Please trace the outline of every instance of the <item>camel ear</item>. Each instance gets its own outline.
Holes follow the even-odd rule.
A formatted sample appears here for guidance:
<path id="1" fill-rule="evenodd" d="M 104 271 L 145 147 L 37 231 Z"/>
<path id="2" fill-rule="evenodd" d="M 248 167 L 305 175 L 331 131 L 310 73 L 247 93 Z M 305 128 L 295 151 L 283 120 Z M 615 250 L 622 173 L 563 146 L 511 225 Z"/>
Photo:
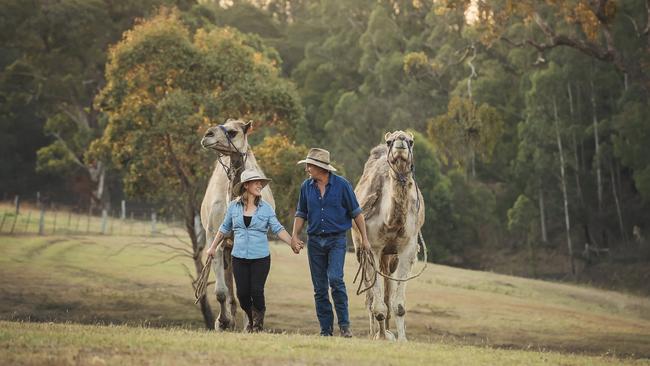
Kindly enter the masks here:
<path id="1" fill-rule="evenodd" d="M 245 124 L 244 123 L 243 129 L 243 133 L 246 134 L 250 131 L 248 130 L 252 130 L 252 126 L 253 122 L 252 120 Z"/>
<path id="2" fill-rule="evenodd" d="M 386 142 L 389 138 L 391 134 L 391 132 L 387 132 L 384 137 L 384 138 Z"/>
<path id="3" fill-rule="evenodd" d="M 413 139 L 414 141 L 414 135 L 411 133 L 407 131 L 406 133 L 412 141 Z"/>

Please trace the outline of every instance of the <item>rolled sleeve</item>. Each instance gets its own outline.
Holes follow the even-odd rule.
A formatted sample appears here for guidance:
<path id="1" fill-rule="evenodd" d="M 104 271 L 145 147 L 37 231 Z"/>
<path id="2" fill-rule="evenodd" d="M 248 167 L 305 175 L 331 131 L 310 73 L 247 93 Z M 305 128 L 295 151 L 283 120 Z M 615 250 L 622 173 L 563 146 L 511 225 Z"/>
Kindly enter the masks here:
<path id="1" fill-rule="evenodd" d="M 222 223 L 220 227 L 219 226 L 219 230 L 222 234 L 227 235 L 232 231 L 233 222 L 232 221 L 232 209 L 233 205 L 231 202 L 228 207 Z"/>
<path id="2" fill-rule="evenodd" d="M 295 215 L 295 217 L 300 217 L 306 220 L 307 220 L 308 216 L 308 212 L 307 199 L 306 190 L 307 186 L 304 182 L 302 186 L 301 186 L 299 198 Z"/>
<path id="3" fill-rule="evenodd" d="M 273 215 L 269 217 L 269 225 L 272 232 L 277 235 L 280 232 L 284 230 L 283 226 L 279 221 L 274 213 Z"/>
<path id="4" fill-rule="evenodd" d="M 350 217 L 354 218 L 358 216 L 362 211 L 350 184 L 346 180 L 343 189 L 343 204 L 349 213 Z"/>

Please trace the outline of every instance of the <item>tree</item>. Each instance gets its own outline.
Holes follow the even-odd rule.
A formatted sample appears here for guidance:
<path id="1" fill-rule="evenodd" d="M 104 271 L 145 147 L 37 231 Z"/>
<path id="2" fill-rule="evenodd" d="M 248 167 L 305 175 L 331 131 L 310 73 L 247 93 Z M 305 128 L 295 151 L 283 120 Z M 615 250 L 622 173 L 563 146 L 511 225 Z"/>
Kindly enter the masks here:
<path id="1" fill-rule="evenodd" d="M 570 47 L 594 59 L 611 64 L 617 70 L 628 80 L 639 81 L 647 94 L 650 87 L 650 70 L 647 65 L 650 58 L 650 2 L 646 0 L 619 1 L 611 0 L 572 0 L 564 1 L 546 0 L 542 1 L 532 0 L 517 1 L 509 0 L 488 0 L 479 2 L 478 23 L 485 35 L 483 41 L 489 44 L 499 39 L 518 47 L 531 47 L 539 53 L 538 62 L 545 62 L 545 52 L 557 47 Z M 512 38 L 503 32 L 513 22 L 521 22 L 532 26 L 531 32 L 523 32 Z M 454 3 L 458 0 L 448 0 Z M 466 0 L 461 1 L 466 4 Z"/>
<path id="2" fill-rule="evenodd" d="M 493 151 L 503 132 L 503 121 L 496 109 L 486 104 L 478 106 L 471 100 L 458 97 L 454 97 L 450 100 L 447 113 L 432 119 L 429 123 L 428 136 L 446 155 L 448 160 L 457 161 L 470 172 L 472 177 L 475 177 L 475 160 L 477 156 L 486 160 L 490 159 Z"/>
<path id="3" fill-rule="evenodd" d="M 17 140 L 30 147 L 29 154 L 23 154 L 4 163 L 4 158 L 10 154 L 2 154 L 3 166 L 13 166 L 21 172 L 7 175 L 17 177 L 18 183 L 13 189 L 22 190 L 27 185 L 54 191 L 57 187 L 49 179 L 48 184 L 27 182 L 34 179 L 34 168 L 40 173 L 63 178 L 80 177 L 91 181 L 93 187 L 86 192 L 73 192 L 77 194 L 89 193 L 91 204 L 107 205 L 109 201 L 106 179 L 105 162 L 98 161 L 90 165 L 83 161 L 83 155 L 91 141 L 100 135 L 104 126 L 100 115 L 93 105 L 93 97 L 104 84 L 103 74 L 108 44 L 117 41 L 124 30 L 131 26 L 135 18 L 143 16 L 162 3 L 185 4 L 187 0 L 147 0 L 135 2 L 124 0 L 111 1 L 105 0 L 20 1 L 11 0 L 0 3 L 0 12 L 4 15 L 0 22 L 1 78 L 0 92 L 6 109 L 0 113 L 3 124 L 20 126 L 11 130 Z"/>
<path id="4" fill-rule="evenodd" d="M 286 223 L 293 222 L 297 201 L 301 184 L 305 177 L 304 169 L 296 165 L 297 161 L 304 159 L 309 150 L 306 146 L 296 144 L 288 139 L 286 136 L 275 135 L 265 137 L 261 144 L 257 145 L 255 149 L 256 158 L 267 176 L 273 179 L 271 186 L 273 190 L 276 207 L 276 215 L 281 221 Z"/>
<path id="5" fill-rule="evenodd" d="M 211 168 L 208 157 L 200 148 L 200 140 L 206 128 L 229 117 L 252 119 L 262 126 L 271 126 L 285 132 L 302 119 L 302 108 L 292 85 L 278 76 L 277 63 L 268 56 L 276 53 L 259 43 L 259 39 L 246 36 L 231 28 L 198 29 L 193 35 L 182 22 L 178 10 L 163 8 L 154 18 L 138 24 L 124 35 L 123 40 L 111 48 L 106 69 L 106 84 L 94 103 L 107 117 L 107 126 L 101 138 L 94 141 L 87 157 L 91 159 L 109 158 L 115 168 L 122 172 L 125 190 L 129 195 L 164 204 L 181 212 L 191 243 L 191 255 L 197 275 L 202 272 L 202 245 L 196 238 L 195 217 L 199 212 L 201 199 Z M 214 325 L 212 312 L 204 295 L 200 303 L 206 327 L 212 329 Z"/>

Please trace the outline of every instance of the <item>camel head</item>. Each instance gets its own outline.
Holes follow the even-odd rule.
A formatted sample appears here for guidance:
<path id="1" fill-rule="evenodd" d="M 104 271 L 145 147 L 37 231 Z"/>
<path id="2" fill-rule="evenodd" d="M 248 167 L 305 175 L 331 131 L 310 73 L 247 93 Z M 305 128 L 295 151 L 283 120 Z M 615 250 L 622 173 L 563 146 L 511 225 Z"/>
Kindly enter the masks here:
<path id="1" fill-rule="evenodd" d="M 247 135 L 252 125 L 252 121 L 247 123 L 238 119 L 228 119 L 223 125 L 219 125 L 208 128 L 201 141 L 202 147 L 214 150 L 225 155 L 230 155 L 236 153 L 246 154 L 248 148 Z"/>
<path id="2" fill-rule="evenodd" d="M 410 133 L 399 130 L 394 132 L 387 132 L 384 137 L 388 148 L 387 158 L 389 163 L 394 166 L 396 171 L 403 174 L 408 174 L 411 170 L 414 161 L 413 154 L 414 136 Z"/>

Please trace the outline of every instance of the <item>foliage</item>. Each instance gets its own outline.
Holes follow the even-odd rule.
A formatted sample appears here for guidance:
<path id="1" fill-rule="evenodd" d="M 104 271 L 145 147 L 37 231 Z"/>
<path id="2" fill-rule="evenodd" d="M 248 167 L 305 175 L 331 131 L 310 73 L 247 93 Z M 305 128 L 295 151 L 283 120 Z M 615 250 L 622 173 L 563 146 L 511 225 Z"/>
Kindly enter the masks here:
<path id="1" fill-rule="evenodd" d="M 305 174 L 301 166 L 295 165 L 298 161 L 304 159 L 309 149 L 303 145 L 299 145 L 292 142 L 285 136 L 275 135 L 266 137 L 263 142 L 255 147 L 255 155 L 259 163 L 263 168 L 266 175 L 273 180 L 271 184 L 276 205 L 276 214 L 289 232 L 294 216 L 301 183 L 305 178 Z"/>
<path id="2" fill-rule="evenodd" d="M 216 28 L 210 31 L 199 29 L 192 38 L 188 29 L 180 22 L 178 10 L 162 10 L 156 17 L 140 24 L 125 34 L 123 40 L 111 49 L 106 74 L 107 84 L 95 102 L 108 115 L 108 125 L 102 138 L 94 142 L 91 157 L 110 156 L 114 165 L 123 171 L 125 188 L 129 194 L 153 200 L 173 200 L 193 207 L 185 207 L 185 213 L 192 217 L 210 170 L 206 155 L 200 151 L 200 138 L 207 127 L 231 116 L 256 120 L 262 125 L 273 125 L 283 131 L 300 120 L 302 111 L 291 85 L 280 79 L 274 62 L 266 56 L 266 48 L 254 48 L 256 41 L 230 28 Z"/>

